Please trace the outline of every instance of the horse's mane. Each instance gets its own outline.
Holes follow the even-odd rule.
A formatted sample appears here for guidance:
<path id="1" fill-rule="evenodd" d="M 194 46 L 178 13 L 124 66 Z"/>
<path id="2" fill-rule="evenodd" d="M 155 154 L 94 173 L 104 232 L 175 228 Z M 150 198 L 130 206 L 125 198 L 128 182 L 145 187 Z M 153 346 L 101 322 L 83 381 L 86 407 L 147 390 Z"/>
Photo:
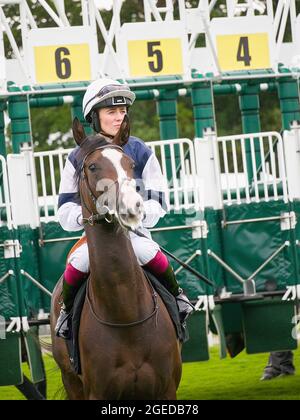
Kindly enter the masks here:
<path id="1" fill-rule="evenodd" d="M 92 135 L 87 137 L 86 138 L 82 143 L 80 146 L 76 155 L 77 167 L 74 176 L 75 184 L 77 188 L 79 192 L 79 183 L 81 175 L 82 164 L 84 159 L 89 153 L 93 152 L 96 148 L 104 146 L 110 144 L 104 137 Z"/>

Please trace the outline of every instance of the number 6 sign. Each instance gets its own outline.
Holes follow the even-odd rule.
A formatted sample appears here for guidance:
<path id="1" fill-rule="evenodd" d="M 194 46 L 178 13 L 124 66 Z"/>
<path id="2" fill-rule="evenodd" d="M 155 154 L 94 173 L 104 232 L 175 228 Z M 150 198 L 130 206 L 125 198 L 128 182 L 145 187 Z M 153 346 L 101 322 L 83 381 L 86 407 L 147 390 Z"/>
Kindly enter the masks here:
<path id="1" fill-rule="evenodd" d="M 66 57 L 71 55 L 70 51 L 71 50 L 65 47 L 60 47 L 55 50 L 55 63 L 56 75 L 61 79 L 67 79 L 70 77 L 72 73 L 71 68 L 71 64 L 70 59 Z"/>
<path id="2" fill-rule="evenodd" d="M 28 66 L 33 82 L 40 84 L 48 83 L 84 81 L 92 80 L 96 77 L 97 57 L 98 48 L 97 47 L 97 42 L 95 37 L 89 28 L 75 27 L 70 28 L 50 28 L 34 29 L 29 32 L 28 49 Z"/>

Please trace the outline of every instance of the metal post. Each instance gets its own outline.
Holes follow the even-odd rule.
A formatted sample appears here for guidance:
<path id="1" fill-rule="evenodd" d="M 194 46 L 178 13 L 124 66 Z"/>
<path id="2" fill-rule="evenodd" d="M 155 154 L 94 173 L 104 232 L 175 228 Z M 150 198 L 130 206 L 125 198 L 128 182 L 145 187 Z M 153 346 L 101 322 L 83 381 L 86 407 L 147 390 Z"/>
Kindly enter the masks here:
<path id="1" fill-rule="evenodd" d="M 193 110 L 195 134 L 195 137 L 203 138 L 206 130 L 209 128 L 213 131 L 215 131 L 215 125 L 213 93 L 213 89 L 210 83 L 193 84 L 191 88 L 191 95 Z M 207 256 L 207 238 L 206 235 L 199 240 L 199 247 L 202 253 L 201 264 L 201 269 L 206 277 L 210 278 L 211 272 L 210 267 L 210 263 Z M 208 296 L 214 294 L 214 287 L 205 285 L 204 294 Z M 207 220 L 208 214 L 203 217 Z"/>
<path id="2" fill-rule="evenodd" d="M 178 131 L 177 112 L 177 90 L 161 90 L 159 96 L 157 99 L 157 111 L 159 120 L 160 132 L 160 136 L 161 140 L 175 139 L 179 137 Z M 172 175 L 172 169 L 170 149 L 166 148 L 165 154 L 165 158 L 167 171 L 168 180 L 171 181 Z M 178 145 L 175 148 L 175 163 L 177 167 L 180 162 L 179 159 L 179 154 Z"/>
<path id="3" fill-rule="evenodd" d="M 6 107 L 6 103 L 5 101 L 1 101 L 0 104 L 0 155 L 4 156 L 6 159 L 6 153 L 5 134 L 5 129 L 4 114 L 4 110 Z"/>
<path id="4" fill-rule="evenodd" d="M 257 133 L 261 131 L 260 117 L 259 112 L 260 105 L 258 91 L 259 93 L 259 85 L 248 85 L 243 88 L 239 96 L 239 104 L 241 112 L 242 117 L 242 121 L 243 133 Z M 251 153 L 251 147 L 250 142 L 246 142 L 245 147 L 246 159 L 248 178 L 249 185 L 251 185 L 253 177 L 253 165 Z M 255 147 L 255 152 L 256 168 L 259 168 L 261 164 L 261 156 L 260 151 L 259 142 L 255 141 L 254 143 Z"/>
<path id="5" fill-rule="evenodd" d="M 282 118 L 282 130 L 290 130 L 292 125 L 294 121 L 300 121 L 300 110 L 299 85 L 298 87 L 299 80 L 291 77 L 289 78 L 280 78 L 277 83 L 278 89 L 278 93 Z M 293 265 L 295 283 L 299 284 L 299 259 L 295 244 L 296 244 L 296 234 L 295 229 L 290 229 L 291 249 L 291 259 L 293 262 L 292 267 Z M 294 202 L 289 202 L 289 208 L 290 212 L 295 211 L 295 207 Z M 280 73 L 289 72 L 287 69 L 279 69 Z"/>
<path id="6" fill-rule="evenodd" d="M 282 117 L 282 128 L 290 131 L 290 127 L 293 121 L 300 120 L 300 111 L 299 96 L 298 91 L 297 80 L 291 77 L 292 78 L 282 78 L 278 80 L 278 94 L 280 102 L 281 113 Z"/>
<path id="7" fill-rule="evenodd" d="M 29 101 L 27 95 L 18 95 L 14 96 L 10 96 L 8 103 L 8 110 L 9 116 L 11 120 L 11 125 L 12 143 L 13 153 L 19 153 L 22 143 L 31 143 L 31 130 L 29 114 Z M 20 88 L 14 85 L 8 87 L 9 92 L 16 92 L 20 91 Z"/>
<path id="8" fill-rule="evenodd" d="M 162 140 L 165 140 L 178 138 L 178 133 L 177 110 L 177 90 L 162 90 L 157 101 L 157 111 L 159 119 L 160 131 L 160 136 Z"/>
<path id="9" fill-rule="evenodd" d="M 82 104 L 83 96 L 79 95 L 77 95 L 73 97 L 74 99 L 72 105 L 72 118 L 73 120 L 76 116 L 78 118 L 81 123 L 84 127 L 86 134 L 92 134 L 92 129 L 90 126 L 84 119 L 82 111 Z"/>
<path id="10" fill-rule="evenodd" d="M 49 97 L 39 98 L 41 97 L 35 98 L 30 98 L 29 103 L 30 104 L 30 108 L 51 107 L 55 107 L 64 105 L 64 100 L 62 96 L 59 96 L 55 97 Z"/>
<path id="11" fill-rule="evenodd" d="M 214 109 L 212 92 L 211 85 L 206 83 L 196 84 L 192 86 L 192 101 L 194 117 L 195 136 L 202 138 L 204 134 L 205 129 L 212 128 L 215 132 Z"/>

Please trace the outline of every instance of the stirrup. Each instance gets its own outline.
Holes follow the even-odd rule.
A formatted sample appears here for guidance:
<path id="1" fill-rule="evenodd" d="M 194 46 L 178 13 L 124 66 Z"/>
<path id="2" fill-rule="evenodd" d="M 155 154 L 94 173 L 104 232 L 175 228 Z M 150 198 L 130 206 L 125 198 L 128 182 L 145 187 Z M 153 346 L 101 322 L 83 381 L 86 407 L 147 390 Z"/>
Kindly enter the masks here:
<path id="1" fill-rule="evenodd" d="M 66 339 L 70 339 L 71 337 L 71 333 L 69 323 L 71 319 L 70 317 L 71 313 L 66 311 L 64 306 L 62 306 L 55 328 L 55 332 L 56 336 L 62 338 Z"/>
<path id="2" fill-rule="evenodd" d="M 179 289 L 179 293 L 176 297 L 176 301 L 178 306 L 179 314 L 180 319 L 181 323 L 184 323 L 188 317 L 195 309 L 194 305 L 190 302 L 188 298 L 184 293 L 182 289 Z"/>

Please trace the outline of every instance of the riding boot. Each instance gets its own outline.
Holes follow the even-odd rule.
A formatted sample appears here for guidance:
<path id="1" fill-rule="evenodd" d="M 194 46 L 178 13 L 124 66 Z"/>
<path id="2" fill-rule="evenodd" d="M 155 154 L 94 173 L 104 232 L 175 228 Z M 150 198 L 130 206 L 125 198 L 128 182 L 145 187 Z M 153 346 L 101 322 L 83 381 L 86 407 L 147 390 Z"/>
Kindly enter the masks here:
<path id="1" fill-rule="evenodd" d="M 57 336 L 65 339 L 69 339 L 71 331 L 70 330 L 71 315 L 70 313 L 73 306 L 74 300 L 77 293 L 83 281 L 77 282 L 76 286 L 68 284 L 63 276 L 62 299 L 62 304 L 59 316 L 56 324 L 55 331 Z"/>
<path id="2" fill-rule="evenodd" d="M 176 299 L 181 323 L 183 323 L 194 309 L 194 307 L 182 290 L 179 285 L 176 279 L 174 271 L 170 263 L 167 268 L 158 278 L 161 282 L 166 288 Z"/>

